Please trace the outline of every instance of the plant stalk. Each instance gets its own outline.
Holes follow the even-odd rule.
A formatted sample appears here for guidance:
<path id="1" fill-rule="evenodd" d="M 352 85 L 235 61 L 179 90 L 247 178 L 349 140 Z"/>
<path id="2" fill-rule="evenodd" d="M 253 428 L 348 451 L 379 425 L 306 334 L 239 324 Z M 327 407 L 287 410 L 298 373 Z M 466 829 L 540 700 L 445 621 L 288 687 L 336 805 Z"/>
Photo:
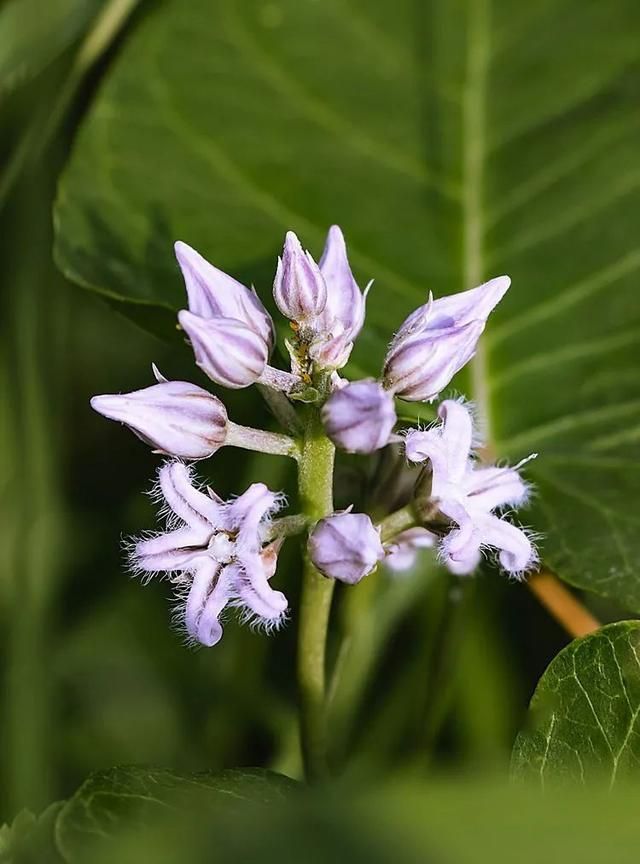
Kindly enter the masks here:
<path id="1" fill-rule="evenodd" d="M 298 651 L 297 664 L 300 706 L 300 724 L 302 752 L 306 778 L 312 783 L 328 775 L 326 724 L 327 705 L 326 668 L 326 644 L 334 581 L 321 575 L 310 561 L 305 545 L 303 552 L 303 578 L 299 617 Z M 335 448 L 323 431 L 317 409 L 309 407 L 298 477 L 300 503 L 303 514 L 313 523 L 333 512 L 333 472 Z"/>

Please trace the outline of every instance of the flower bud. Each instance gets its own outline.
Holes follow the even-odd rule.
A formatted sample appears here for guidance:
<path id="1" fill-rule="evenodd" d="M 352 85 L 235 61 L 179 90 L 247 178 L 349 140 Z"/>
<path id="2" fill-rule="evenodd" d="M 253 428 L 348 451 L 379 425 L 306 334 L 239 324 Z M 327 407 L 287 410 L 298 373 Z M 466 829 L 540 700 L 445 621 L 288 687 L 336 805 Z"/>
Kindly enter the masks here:
<path id="1" fill-rule="evenodd" d="M 370 453 L 383 447 L 388 443 L 391 432 L 396 422 L 396 416 L 393 397 L 375 380 L 363 380 L 350 383 L 333 393 L 322 407 L 321 418 L 328 436 L 341 449 L 355 453 Z"/>
<path id="2" fill-rule="evenodd" d="M 473 356 L 480 335 L 484 327 L 484 322 L 471 322 L 459 328 L 418 332 L 395 341 L 390 348 L 385 361 L 383 379 L 385 388 L 395 395 L 408 401 L 431 401 L 450 383 L 453 377 Z"/>
<path id="3" fill-rule="evenodd" d="M 323 575 L 351 584 L 357 583 L 366 575 L 374 570 L 377 564 L 384 556 L 384 552 L 378 531 L 367 514 L 352 513 L 347 511 L 335 514 L 319 521 L 311 533 L 308 542 L 308 551 L 313 564 Z"/>
<path id="4" fill-rule="evenodd" d="M 434 300 L 430 298 L 428 303 L 414 311 L 404 322 L 391 344 L 385 361 L 384 374 L 385 387 L 398 396 L 409 401 L 426 401 L 435 398 L 451 379 L 472 357 L 489 314 L 502 298 L 510 285 L 510 277 L 502 276 L 468 291 Z"/>
<path id="5" fill-rule="evenodd" d="M 348 260 L 344 237 L 340 228 L 334 224 L 329 230 L 324 250 L 319 266 L 327 287 L 327 301 L 324 309 L 314 322 L 315 338 L 310 349 L 310 356 L 322 368 L 340 368 L 345 365 L 350 355 L 354 341 L 364 324 L 366 291 L 362 294 L 352 274 Z"/>
<path id="6" fill-rule="evenodd" d="M 197 364 L 212 381 L 231 389 L 237 389 L 249 386 L 258 380 L 266 368 L 269 351 L 268 343 L 264 338 L 241 322 L 230 318 L 216 318 L 206 319 L 184 310 L 178 314 L 179 322 L 191 341 Z"/>
<path id="7" fill-rule="evenodd" d="M 274 326 L 271 317 L 257 296 L 255 290 L 250 289 L 212 265 L 197 252 L 185 243 L 178 241 L 174 246 L 176 257 L 184 279 L 188 297 L 189 311 L 203 318 L 230 318 L 238 320 L 252 330 L 266 342 L 270 353 L 274 343 Z"/>
<path id="8" fill-rule="evenodd" d="M 163 381 L 158 384 L 126 394 L 109 394 L 92 397 L 91 404 L 94 410 L 106 417 L 121 422 L 130 428 L 139 438 L 159 452 L 182 459 L 203 459 L 211 455 L 225 443 L 227 424 L 227 413 L 223 404 L 218 398 L 195 385 L 181 381 Z"/>
<path id="9" fill-rule="evenodd" d="M 318 266 L 308 252 L 303 250 L 295 233 L 289 231 L 286 235 L 282 258 L 279 258 L 273 291 L 276 304 L 283 315 L 295 322 L 305 323 L 320 314 L 324 309 L 327 302 L 327 286 Z"/>

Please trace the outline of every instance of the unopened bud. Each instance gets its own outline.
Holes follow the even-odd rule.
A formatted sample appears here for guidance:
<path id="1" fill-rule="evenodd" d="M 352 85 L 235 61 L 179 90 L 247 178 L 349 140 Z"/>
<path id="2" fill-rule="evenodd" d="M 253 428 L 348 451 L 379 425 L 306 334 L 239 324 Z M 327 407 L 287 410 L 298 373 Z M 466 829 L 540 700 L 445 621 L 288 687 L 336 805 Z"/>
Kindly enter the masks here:
<path id="1" fill-rule="evenodd" d="M 126 394 L 109 394 L 92 397 L 91 404 L 94 409 L 107 418 L 124 423 L 140 438 L 157 451 L 177 458 L 191 460 L 207 458 L 219 449 L 225 442 L 227 430 L 227 413 L 224 405 L 218 398 L 195 385 L 181 381 L 162 381 L 152 386 Z"/>
<path id="2" fill-rule="evenodd" d="M 378 562 L 385 556 L 379 532 L 366 514 L 344 512 L 335 514 L 319 521 L 311 533 L 308 542 L 308 551 L 313 564 L 323 575 L 351 584 L 357 583 L 366 575 L 374 570 Z"/>
<path id="3" fill-rule="evenodd" d="M 327 434 L 334 444 L 347 452 L 360 453 L 370 453 L 383 447 L 388 443 L 390 435 L 396 422 L 396 416 L 393 397 L 375 380 L 363 380 L 350 383 L 333 393 L 322 407 L 321 417 Z"/>
<path id="4" fill-rule="evenodd" d="M 258 380 L 266 368 L 269 352 L 269 345 L 263 337 L 239 321 L 228 318 L 216 318 L 206 319 L 184 310 L 178 314 L 179 323 L 187 334 L 192 345 L 197 364 L 211 380 L 228 388 L 237 389 L 249 386 Z"/>
<path id="5" fill-rule="evenodd" d="M 273 291 L 275 302 L 282 314 L 294 322 L 305 323 L 320 314 L 324 309 L 327 302 L 327 286 L 318 266 L 310 254 L 302 248 L 296 235 L 289 230 L 286 235 L 282 258 L 278 262 Z"/>

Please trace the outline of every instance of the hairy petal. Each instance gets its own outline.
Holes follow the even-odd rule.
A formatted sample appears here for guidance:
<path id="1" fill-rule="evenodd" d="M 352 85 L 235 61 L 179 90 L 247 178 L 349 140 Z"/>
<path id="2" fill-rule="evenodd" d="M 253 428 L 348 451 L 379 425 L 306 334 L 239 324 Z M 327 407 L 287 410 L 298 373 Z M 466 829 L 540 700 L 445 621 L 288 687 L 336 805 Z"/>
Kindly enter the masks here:
<path id="1" fill-rule="evenodd" d="M 209 648 L 221 640 L 223 630 L 218 618 L 232 596 L 233 574 L 232 567 L 221 567 L 211 559 L 203 557 L 194 571 L 192 583 L 185 603 L 184 620 L 188 634 L 195 640 Z"/>
<path id="2" fill-rule="evenodd" d="M 193 532 L 194 541 L 200 544 L 206 544 L 215 528 L 219 522 L 221 514 L 221 507 L 214 500 L 194 487 L 190 470 L 183 463 L 175 461 L 165 463 L 161 468 L 159 474 L 159 487 L 171 511 L 184 522 Z"/>

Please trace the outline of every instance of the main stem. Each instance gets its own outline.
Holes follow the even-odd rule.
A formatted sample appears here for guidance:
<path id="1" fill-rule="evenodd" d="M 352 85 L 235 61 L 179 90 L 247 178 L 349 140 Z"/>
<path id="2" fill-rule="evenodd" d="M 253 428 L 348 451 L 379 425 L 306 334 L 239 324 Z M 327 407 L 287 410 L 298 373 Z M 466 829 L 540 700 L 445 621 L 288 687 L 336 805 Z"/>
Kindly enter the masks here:
<path id="1" fill-rule="evenodd" d="M 303 581 L 299 617 L 298 655 L 297 662 L 300 705 L 301 744 L 306 776 L 310 782 L 327 776 L 326 705 L 326 644 L 334 581 L 323 577 L 312 564 L 304 547 Z M 301 511 L 313 522 L 333 512 L 333 472 L 335 448 L 324 433 L 317 409 L 309 407 L 298 477 Z"/>

